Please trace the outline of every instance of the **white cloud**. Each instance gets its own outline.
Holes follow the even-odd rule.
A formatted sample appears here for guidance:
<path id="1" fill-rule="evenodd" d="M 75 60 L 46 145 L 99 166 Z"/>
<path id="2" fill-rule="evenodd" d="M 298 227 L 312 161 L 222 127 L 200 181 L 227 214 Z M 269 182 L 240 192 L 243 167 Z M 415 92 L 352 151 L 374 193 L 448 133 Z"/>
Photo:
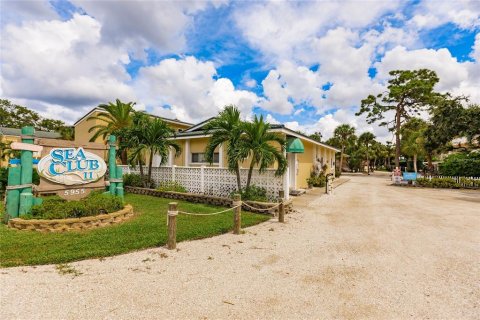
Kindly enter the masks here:
<path id="1" fill-rule="evenodd" d="M 414 24 L 419 28 L 434 28 L 446 23 L 452 22 L 462 28 L 467 29 L 472 29 L 480 25 L 480 2 L 475 0 L 436 1 L 430 0 L 424 0 L 417 6 L 411 21 Z"/>
<path id="2" fill-rule="evenodd" d="M 208 7 L 210 1 L 140 1 L 136 0 L 112 2 L 106 1 L 73 0 L 72 2 L 81 7 L 90 15 L 94 17 L 102 24 L 102 37 L 104 41 L 127 49 L 132 52 L 138 57 L 142 57 L 144 48 L 154 48 L 165 53 L 173 53 L 183 52 L 186 47 L 185 33 L 193 23 L 194 14 Z M 218 1 L 215 5 L 221 5 Z"/>
<path id="3" fill-rule="evenodd" d="M 59 18 L 53 9 L 51 5 L 48 0 L 26 1 L 15 1 L 11 0 L 9 1 L 1 0 L 1 16 L 0 23 L 1 25 L 12 24 L 19 24 L 25 20 L 47 20 Z"/>
<path id="4" fill-rule="evenodd" d="M 4 96 L 40 101 L 52 104 L 72 106 L 90 106 L 117 98 L 129 100 L 134 98 L 134 94 L 130 87 L 124 83 L 131 78 L 126 72 L 123 64 L 128 62 L 128 56 L 123 52 L 115 48 L 103 45 L 100 38 L 101 25 L 95 20 L 88 16 L 76 15 L 70 20 L 64 22 L 55 20 L 26 22 L 19 26 L 9 25 L 3 29 L 1 45 L 2 59 L 1 64 L 2 72 L 1 85 Z"/>
<path id="5" fill-rule="evenodd" d="M 389 12 L 393 12 L 399 5 L 399 1 L 381 1 L 369 2 L 367 6 L 362 2 L 355 1 L 341 2 L 310 2 L 268 2 L 239 8 L 235 13 L 235 21 L 249 42 L 264 53 L 268 61 L 292 60 L 296 62 L 311 63 L 315 61 L 315 55 L 311 53 L 311 42 L 323 34 L 329 29 L 341 26 L 348 28 L 361 28 L 377 21 L 379 17 Z"/>
<path id="6" fill-rule="evenodd" d="M 157 65 L 140 68 L 137 79 L 133 83 L 140 100 L 148 105 L 157 106 L 169 105 L 172 113 L 176 115 L 180 120 L 195 122 L 217 114 L 225 105 L 234 104 L 245 114 L 249 114 L 253 106 L 259 103 L 261 99 L 251 92 L 243 90 L 236 90 L 230 80 L 225 78 L 215 79 L 216 70 L 212 61 L 202 62 L 193 57 L 189 56 L 183 59 L 164 59 Z M 163 110 L 164 113 L 169 113 Z"/>
<path id="7" fill-rule="evenodd" d="M 375 64 L 378 71 L 377 78 L 380 80 L 388 78 L 388 73 L 390 70 L 403 69 L 414 69 L 427 68 L 435 71 L 440 79 L 436 89 L 443 92 L 447 91 L 458 95 L 463 94 L 470 95 L 472 101 L 480 101 L 480 94 L 478 90 L 479 76 L 479 68 L 478 61 L 474 62 L 458 62 L 447 49 L 441 49 L 437 50 L 431 49 L 408 50 L 399 46 L 386 53 L 385 57 L 379 62 Z M 477 54 L 473 52 L 473 57 Z"/>

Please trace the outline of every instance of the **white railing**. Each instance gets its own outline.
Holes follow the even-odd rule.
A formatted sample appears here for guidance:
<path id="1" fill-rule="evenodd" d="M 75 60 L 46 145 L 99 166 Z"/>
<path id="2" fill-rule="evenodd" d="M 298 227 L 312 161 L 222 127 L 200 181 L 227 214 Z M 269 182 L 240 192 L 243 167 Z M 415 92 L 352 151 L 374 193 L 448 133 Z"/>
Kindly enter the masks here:
<path id="1" fill-rule="evenodd" d="M 424 178 L 431 180 L 433 178 L 450 178 L 454 180 L 458 184 L 462 184 L 463 187 L 463 185 L 461 180 L 464 179 L 468 179 L 478 181 L 480 181 L 480 177 L 475 177 L 457 176 L 452 176 L 434 175 L 427 175 L 421 177 Z"/>
<path id="2" fill-rule="evenodd" d="M 224 168 L 200 167 L 166 166 L 152 168 L 152 178 L 158 186 L 161 182 L 173 181 L 177 182 L 187 189 L 188 192 L 223 197 L 229 196 L 231 192 L 237 190 L 237 179 L 235 174 Z M 267 197 L 271 199 L 277 198 L 280 190 L 283 190 L 283 177 L 276 177 L 274 169 L 267 169 L 262 175 L 256 170 L 253 171 L 251 185 L 265 188 L 267 191 Z M 125 174 L 131 173 L 135 174 L 139 174 L 139 167 L 120 166 Z M 242 186 L 246 185 L 248 169 L 241 169 L 240 172 Z M 148 168 L 145 168 L 143 172 L 147 173 Z"/>

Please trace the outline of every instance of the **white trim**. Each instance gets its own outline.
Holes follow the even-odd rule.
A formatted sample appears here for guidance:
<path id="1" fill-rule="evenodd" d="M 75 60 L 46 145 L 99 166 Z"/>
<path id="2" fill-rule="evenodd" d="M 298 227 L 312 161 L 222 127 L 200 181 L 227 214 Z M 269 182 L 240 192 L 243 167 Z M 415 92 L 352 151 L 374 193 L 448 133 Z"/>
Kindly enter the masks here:
<path id="1" fill-rule="evenodd" d="M 223 159 L 224 155 L 224 147 L 222 143 L 219 147 L 219 160 L 218 165 L 221 169 L 222 168 L 224 167 L 224 163 Z"/>
<path id="2" fill-rule="evenodd" d="M 185 148 L 184 153 L 185 151 L 184 158 L 184 164 L 185 166 L 189 166 L 190 160 L 190 155 L 191 157 L 190 150 L 190 141 L 189 139 L 185 141 Z"/>
<path id="3" fill-rule="evenodd" d="M 212 136 L 209 134 L 204 134 L 206 135 L 201 135 L 183 136 L 177 136 L 169 138 L 167 139 L 170 140 L 184 140 L 188 139 L 188 140 L 192 139 L 201 138 L 208 138 Z"/>
<path id="4" fill-rule="evenodd" d="M 197 124 L 192 126 L 184 131 L 185 132 L 191 132 L 199 128 L 200 128 L 215 118 L 216 117 L 212 117 L 212 118 L 207 119 L 198 123 Z"/>

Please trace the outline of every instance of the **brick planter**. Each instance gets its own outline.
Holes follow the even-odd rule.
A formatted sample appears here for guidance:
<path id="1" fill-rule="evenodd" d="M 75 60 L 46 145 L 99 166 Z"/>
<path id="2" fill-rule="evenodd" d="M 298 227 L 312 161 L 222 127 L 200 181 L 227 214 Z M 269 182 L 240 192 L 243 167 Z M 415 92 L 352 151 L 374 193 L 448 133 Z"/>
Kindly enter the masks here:
<path id="1" fill-rule="evenodd" d="M 199 194 L 164 191 L 159 191 L 154 189 L 134 187 L 127 186 L 124 191 L 135 194 L 149 195 L 152 196 L 186 201 L 189 202 L 206 204 L 225 207 L 231 207 L 233 200 L 229 198 L 212 196 Z M 256 210 L 245 205 L 242 205 L 242 210 L 257 213 L 270 214 L 272 215 L 278 212 L 278 207 L 268 211 L 262 209 L 274 206 L 278 203 L 273 203 L 250 201 L 244 201 L 248 204 L 253 207 L 259 208 L 261 210 Z M 285 213 L 290 213 L 293 209 L 293 204 L 290 200 L 285 202 Z"/>
<path id="2" fill-rule="evenodd" d="M 27 219 L 15 218 L 9 220 L 8 225 L 10 228 L 20 230 L 29 230 L 43 232 L 54 232 L 75 231 L 92 229 L 111 225 L 123 222 L 133 216 L 133 209 L 131 205 L 125 205 L 124 209 L 111 213 L 79 218 L 57 219 L 48 220 L 40 219 Z"/>

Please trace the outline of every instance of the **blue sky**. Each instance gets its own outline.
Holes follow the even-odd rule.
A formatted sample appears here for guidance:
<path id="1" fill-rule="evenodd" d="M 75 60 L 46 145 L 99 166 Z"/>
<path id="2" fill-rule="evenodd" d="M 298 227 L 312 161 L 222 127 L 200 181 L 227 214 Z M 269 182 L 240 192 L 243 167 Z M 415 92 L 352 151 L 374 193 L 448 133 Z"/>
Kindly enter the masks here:
<path id="1" fill-rule="evenodd" d="M 470 96 L 473 102 L 480 102 L 478 86 L 480 75 L 478 61 L 480 54 L 480 3 L 475 1 L 452 1 L 326 2 L 154 2 L 123 1 L 116 2 L 66 1 L 36 1 L 24 2 L 2 1 L 2 62 L 1 95 L 45 114 L 71 123 L 97 104 L 118 98 L 137 102 L 138 107 L 159 115 L 194 122 L 213 116 L 226 104 L 237 104 L 246 118 L 260 113 L 272 122 L 282 122 L 294 129 L 306 132 L 320 131 L 328 138 L 336 125 L 346 122 L 355 126 L 359 132 L 371 131 L 384 140 L 391 139 L 387 131 L 354 116 L 361 99 L 369 94 L 384 91 L 389 70 L 426 67 L 436 71 L 442 79 L 436 89 Z"/>

